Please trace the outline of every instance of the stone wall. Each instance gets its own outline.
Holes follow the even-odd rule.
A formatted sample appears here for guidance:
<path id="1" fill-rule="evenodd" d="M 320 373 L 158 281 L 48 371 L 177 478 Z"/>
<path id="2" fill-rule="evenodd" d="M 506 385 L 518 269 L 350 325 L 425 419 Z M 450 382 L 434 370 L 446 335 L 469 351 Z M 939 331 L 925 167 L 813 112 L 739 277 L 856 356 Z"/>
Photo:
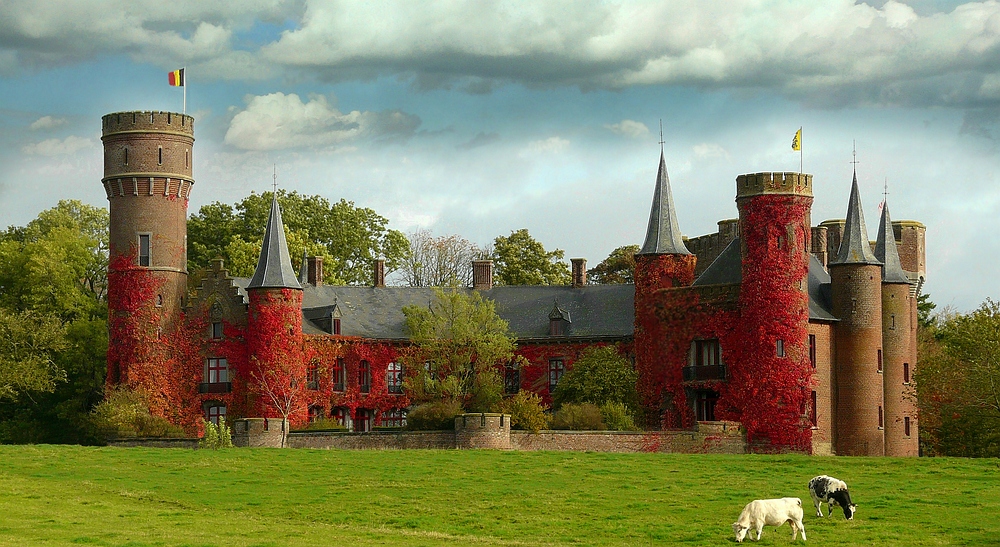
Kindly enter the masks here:
<path id="1" fill-rule="evenodd" d="M 288 438 L 288 447 L 295 448 L 339 449 L 347 450 L 352 449 L 396 450 L 401 449 L 454 449 L 456 445 L 454 431 L 422 431 L 394 432 L 376 431 L 361 433 L 321 431 L 303 431 L 291 433 Z"/>
<path id="2" fill-rule="evenodd" d="M 128 438 L 126 439 L 117 439 L 108 441 L 108 446 L 117 447 L 135 447 L 158 448 L 179 448 L 194 449 L 198 448 L 199 438 Z"/>

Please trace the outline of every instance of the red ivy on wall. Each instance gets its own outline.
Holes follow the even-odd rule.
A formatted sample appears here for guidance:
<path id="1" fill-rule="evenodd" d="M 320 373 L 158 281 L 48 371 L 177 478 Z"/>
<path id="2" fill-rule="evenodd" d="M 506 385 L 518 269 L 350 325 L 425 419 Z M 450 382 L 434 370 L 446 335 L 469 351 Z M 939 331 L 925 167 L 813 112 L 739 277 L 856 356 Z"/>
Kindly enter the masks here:
<path id="1" fill-rule="evenodd" d="M 564 373 L 572 369 L 572 365 L 579 357 L 582 352 L 588 348 L 609 345 L 605 342 L 590 342 L 568 343 L 557 342 L 546 344 L 530 344 L 518 345 L 514 354 L 523 358 L 520 368 L 520 389 L 538 394 L 545 405 L 552 405 L 552 395 L 549 389 L 549 369 L 551 360 L 558 359 L 563 360 Z M 633 343 L 620 343 L 619 352 L 624 355 L 629 355 L 632 351 Z"/>

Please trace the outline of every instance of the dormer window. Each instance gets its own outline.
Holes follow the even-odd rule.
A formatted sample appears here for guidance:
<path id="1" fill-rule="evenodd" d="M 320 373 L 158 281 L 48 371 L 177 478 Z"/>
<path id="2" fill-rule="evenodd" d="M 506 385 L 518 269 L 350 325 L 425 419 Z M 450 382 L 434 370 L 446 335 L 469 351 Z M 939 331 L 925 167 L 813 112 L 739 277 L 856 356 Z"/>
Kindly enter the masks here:
<path id="1" fill-rule="evenodd" d="M 562 309 L 558 306 L 558 302 L 554 302 L 554 306 L 549 315 L 549 336 L 565 336 L 569 334 L 569 328 L 571 324 L 570 315 L 568 311 Z"/>
<path id="2" fill-rule="evenodd" d="M 336 335 L 341 335 L 341 322 L 342 314 L 338 304 L 336 300 L 330 313 L 331 324 L 330 325 L 330 330 L 331 334 Z"/>

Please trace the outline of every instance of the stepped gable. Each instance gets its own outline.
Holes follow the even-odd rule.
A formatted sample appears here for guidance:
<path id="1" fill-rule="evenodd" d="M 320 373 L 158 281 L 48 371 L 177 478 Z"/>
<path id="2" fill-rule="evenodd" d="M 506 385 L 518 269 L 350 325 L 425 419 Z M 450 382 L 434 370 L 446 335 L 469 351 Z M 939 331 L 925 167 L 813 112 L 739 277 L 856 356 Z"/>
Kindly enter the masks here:
<path id="1" fill-rule="evenodd" d="M 302 286 L 299 282 L 292 267 L 287 245 L 279 206 L 276 194 L 273 194 L 271 208 L 265 231 L 261 252 L 255 272 L 246 289 L 267 288 L 286 288 L 302 290 Z"/>
<path id="2" fill-rule="evenodd" d="M 902 268 L 896 244 L 887 202 L 885 203 L 882 211 L 874 254 L 876 258 L 884 264 L 882 282 L 896 284 L 909 283 L 909 278 Z"/>
<path id="3" fill-rule="evenodd" d="M 857 180 L 856 172 L 855 170 L 843 235 L 837 256 L 831 263 L 832 265 L 841 264 L 863 264 L 880 265 L 881 263 L 872 252 L 864 220 Z"/>
<path id="4" fill-rule="evenodd" d="M 670 254 L 691 255 L 690 251 L 686 247 L 683 242 L 672 200 L 672 196 L 663 151 L 661 150 L 660 161 L 645 242 L 638 254 L 642 255 L 651 254 Z"/>

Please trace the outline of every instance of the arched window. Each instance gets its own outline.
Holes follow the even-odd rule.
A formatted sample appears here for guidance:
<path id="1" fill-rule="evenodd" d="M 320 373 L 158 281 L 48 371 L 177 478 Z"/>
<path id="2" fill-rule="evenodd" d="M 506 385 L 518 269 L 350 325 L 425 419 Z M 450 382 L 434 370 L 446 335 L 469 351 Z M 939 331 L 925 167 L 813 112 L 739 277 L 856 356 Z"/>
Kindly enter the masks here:
<path id="1" fill-rule="evenodd" d="M 392 362 L 388 364 L 386 374 L 386 381 L 388 393 L 400 394 L 403 393 L 403 368 L 401 363 Z"/>
<path id="2" fill-rule="evenodd" d="M 206 419 L 216 425 L 217 425 L 226 418 L 226 406 L 217 402 L 210 402 L 206 408 Z"/>

